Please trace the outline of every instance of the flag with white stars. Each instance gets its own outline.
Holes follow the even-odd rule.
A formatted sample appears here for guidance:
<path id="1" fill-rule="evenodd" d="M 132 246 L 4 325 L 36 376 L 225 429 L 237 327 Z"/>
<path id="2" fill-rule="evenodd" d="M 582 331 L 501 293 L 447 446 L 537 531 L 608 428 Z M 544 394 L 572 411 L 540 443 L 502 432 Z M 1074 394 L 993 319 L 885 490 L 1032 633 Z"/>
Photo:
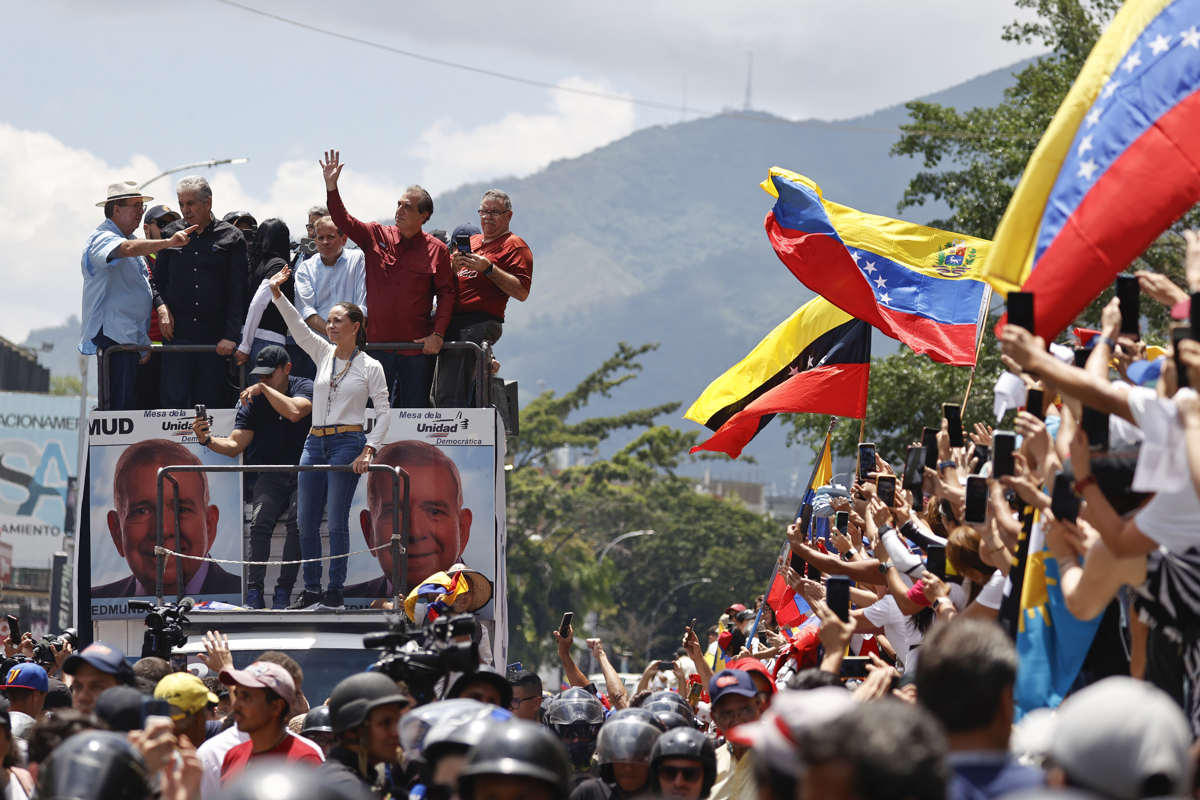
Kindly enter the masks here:
<path id="1" fill-rule="evenodd" d="M 984 277 L 1002 293 L 1019 289 L 1035 294 L 1035 329 L 1047 340 L 1057 335 L 1174 221 L 1200 199 L 1200 46 L 1200 0 L 1127 0 L 1095 47 L 1034 152 L 997 231 L 993 253 L 983 270 Z"/>
<path id="2" fill-rule="evenodd" d="M 894 219 L 865 213 L 827 200 L 818 185 L 804 176 L 775 166 L 762 186 L 778 199 L 766 222 L 767 232 L 780 259 L 801 282 L 846 312 L 937 361 L 954 365 L 974 365 L 980 330 L 990 301 L 990 288 L 980 277 L 980 271 L 989 256 L 991 242 Z"/>

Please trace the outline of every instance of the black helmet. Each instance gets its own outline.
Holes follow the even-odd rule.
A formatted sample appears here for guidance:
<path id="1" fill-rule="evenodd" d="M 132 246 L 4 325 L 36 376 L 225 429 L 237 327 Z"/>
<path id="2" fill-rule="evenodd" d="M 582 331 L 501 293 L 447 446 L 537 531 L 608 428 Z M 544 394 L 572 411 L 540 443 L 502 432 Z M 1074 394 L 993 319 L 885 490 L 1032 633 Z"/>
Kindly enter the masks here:
<path id="1" fill-rule="evenodd" d="M 452 700 L 435 701 L 419 707 L 404 715 L 400 722 L 400 737 L 406 766 L 423 755 L 425 737 L 441 720 L 453 718 L 461 722 L 467 720 L 487 706 L 475 700 L 466 698 L 459 698 Z"/>
<path id="2" fill-rule="evenodd" d="M 497 688 L 501 696 L 500 707 L 506 709 L 511 707 L 513 692 L 512 686 L 505 677 L 492 668 L 481 666 L 476 672 L 463 674 L 454 683 L 446 695 L 446 699 L 458 698 L 462 696 L 463 691 L 471 684 L 480 682 L 489 684 Z"/>
<path id="3" fill-rule="evenodd" d="M 345 732 L 364 725 L 373 708 L 394 703 L 406 706 L 410 704 L 410 699 L 400 692 L 395 682 L 383 674 L 376 672 L 366 672 L 353 675 L 337 684 L 330 696 L 328 703 L 332 729 L 335 734 Z"/>
<path id="4" fill-rule="evenodd" d="M 672 701 L 666 697 L 657 697 L 653 696 L 644 701 L 640 707 L 656 715 L 665 722 L 666 720 L 661 714 L 668 713 L 682 718 L 690 726 L 695 726 L 695 719 L 694 712 L 685 702 L 681 703 Z M 677 726 L 674 724 L 667 724 L 668 729 Z"/>
<path id="5" fill-rule="evenodd" d="M 676 728 L 691 727 L 688 720 L 674 710 L 667 711 L 659 710 L 653 712 L 655 717 L 664 728 L 668 731 Z"/>
<path id="6" fill-rule="evenodd" d="M 302 724 L 301 735 L 305 736 L 310 733 L 319 732 L 332 733 L 331 718 L 330 709 L 328 705 L 322 705 L 310 709 L 308 713 L 306 714 Z"/>
<path id="7" fill-rule="evenodd" d="M 44 800 L 144 800 L 150 795 L 150 776 L 141 753 L 128 740 L 124 734 L 108 731 L 90 730 L 75 734 L 62 741 L 39 768 L 38 797 Z"/>
<path id="8" fill-rule="evenodd" d="M 679 728 L 662 735 L 654 745 L 651 752 L 649 781 L 653 793 L 661 793 L 658 770 L 659 765 L 663 760 L 671 758 L 689 759 L 700 761 L 704 771 L 704 780 L 700 797 L 706 798 L 715 783 L 717 772 L 716 751 L 712 741 L 706 736 L 695 729 Z"/>
<path id="9" fill-rule="evenodd" d="M 668 690 L 661 690 L 652 693 L 643 703 L 641 707 L 646 707 L 652 703 L 669 703 L 677 706 L 682 710 L 678 713 L 694 713 L 691 707 L 685 698 L 678 693 Z"/>
<path id="10" fill-rule="evenodd" d="M 545 714 L 545 723 L 563 742 L 566 747 L 571 763 L 577 767 L 589 766 L 596 747 L 596 740 L 605 718 L 605 709 L 596 697 L 581 688 L 572 688 L 563 692 L 549 704 Z"/>
<path id="11" fill-rule="evenodd" d="M 449 714 L 430 727 L 424 738 L 421 753 L 426 763 L 432 768 L 442 756 L 457 753 L 464 753 L 481 742 L 484 736 L 498 723 L 506 723 L 513 719 L 512 711 L 471 701 L 475 708 L 465 709 L 465 713 Z"/>
<path id="12" fill-rule="evenodd" d="M 274 800 L 367 800 L 374 797 L 362 784 L 356 785 L 331 779 L 329 774 L 301 762 L 290 762 L 270 759 L 260 763 L 253 762 L 242 772 L 224 784 L 215 800 L 261 800 L 268 797 Z"/>
<path id="13" fill-rule="evenodd" d="M 663 732 L 660 722 L 651 713 L 639 708 L 632 708 L 613 713 L 601 728 L 597 744 L 597 752 L 601 766 L 616 763 L 649 763 L 651 750 Z"/>
<path id="14" fill-rule="evenodd" d="M 519 720 L 504 723 L 493 723 L 480 743 L 471 751 L 460 777 L 460 790 L 464 800 L 472 800 L 476 780 L 504 776 L 533 779 L 548 784 L 554 798 L 566 798 L 569 793 L 570 768 L 562 744 L 550 733 L 536 724 Z"/>

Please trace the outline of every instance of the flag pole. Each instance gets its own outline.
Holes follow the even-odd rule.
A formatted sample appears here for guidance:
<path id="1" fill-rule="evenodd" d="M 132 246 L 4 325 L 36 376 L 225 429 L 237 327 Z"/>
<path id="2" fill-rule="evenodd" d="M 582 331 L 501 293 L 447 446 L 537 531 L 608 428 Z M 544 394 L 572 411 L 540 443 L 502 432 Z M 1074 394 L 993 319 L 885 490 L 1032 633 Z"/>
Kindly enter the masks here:
<path id="1" fill-rule="evenodd" d="M 985 328 L 986 321 L 992 295 L 992 287 L 988 283 L 981 303 L 980 316 L 977 325 L 977 333 L 975 345 L 975 364 L 972 365 L 968 383 L 961 406 L 960 416 L 965 413 L 973 382 L 979 357 L 979 352 Z"/>
<path id="2" fill-rule="evenodd" d="M 839 421 L 838 417 L 831 416 L 825 441 L 823 446 L 819 452 L 801 499 L 801 503 L 794 517 L 795 522 L 800 519 L 804 503 L 804 499 L 811 489 L 826 452 L 831 448 L 831 436 Z M 747 637 L 747 642 L 754 638 L 762 616 L 763 609 L 767 604 L 767 599 L 778 573 L 779 562 L 790 548 L 790 544 L 785 540 L 784 546 L 775 562 L 766 589 L 763 594 L 763 602 L 758 611 L 750 633 Z"/>

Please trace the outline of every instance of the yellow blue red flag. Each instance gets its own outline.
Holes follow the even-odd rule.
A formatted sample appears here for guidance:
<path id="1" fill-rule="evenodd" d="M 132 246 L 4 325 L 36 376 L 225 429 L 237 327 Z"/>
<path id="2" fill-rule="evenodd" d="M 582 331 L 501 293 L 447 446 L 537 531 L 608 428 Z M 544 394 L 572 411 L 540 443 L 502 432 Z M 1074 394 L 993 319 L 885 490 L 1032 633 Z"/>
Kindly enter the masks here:
<path id="1" fill-rule="evenodd" d="M 982 271 L 986 279 L 1003 294 L 1018 289 L 1035 294 L 1035 333 L 1049 340 L 1067 327 L 1077 314 L 1160 234 L 1200 198 L 1200 0 L 1127 0 L 1097 43 L 1034 152 L 997 231 L 993 251 Z"/>
<path id="2" fill-rule="evenodd" d="M 927 353 L 936 361 L 957 365 L 974 365 L 979 331 L 991 296 L 978 271 L 987 260 L 991 242 L 858 211 L 824 199 L 819 185 L 804 176 L 775 166 L 761 186 L 778 199 L 764 225 L 780 259 L 802 283 L 857 319 L 863 320 L 920 353 Z"/>

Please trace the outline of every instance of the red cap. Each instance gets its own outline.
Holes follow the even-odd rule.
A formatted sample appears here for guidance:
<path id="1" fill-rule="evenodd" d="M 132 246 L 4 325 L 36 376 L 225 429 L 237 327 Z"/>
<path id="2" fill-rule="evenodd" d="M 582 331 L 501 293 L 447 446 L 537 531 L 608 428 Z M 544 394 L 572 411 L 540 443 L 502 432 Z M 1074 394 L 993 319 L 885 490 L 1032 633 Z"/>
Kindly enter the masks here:
<path id="1" fill-rule="evenodd" d="M 735 603 L 728 607 L 724 612 L 731 615 L 739 613 L 746 610 L 746 606 L 739 603 Z"/>
<path id="2" fill-rule="evenodd" d="M 732 640 L 732 632 L 727 630 L 722 632 L 718 635 L 717 642 L 719 646 L 722 650 L 727 650 Z"/>
<path id="3" fill-rule="evenodd" d="M 755 658 L 747 657 L 728 662 L 726 666 L 729 669 L 735 669 L 745 671 L 751 673 L 757 673 L 765 677 L 769 687 L 769 693 L 773 695 L 777 689 L 774 679 L 763 663 Z"/>

